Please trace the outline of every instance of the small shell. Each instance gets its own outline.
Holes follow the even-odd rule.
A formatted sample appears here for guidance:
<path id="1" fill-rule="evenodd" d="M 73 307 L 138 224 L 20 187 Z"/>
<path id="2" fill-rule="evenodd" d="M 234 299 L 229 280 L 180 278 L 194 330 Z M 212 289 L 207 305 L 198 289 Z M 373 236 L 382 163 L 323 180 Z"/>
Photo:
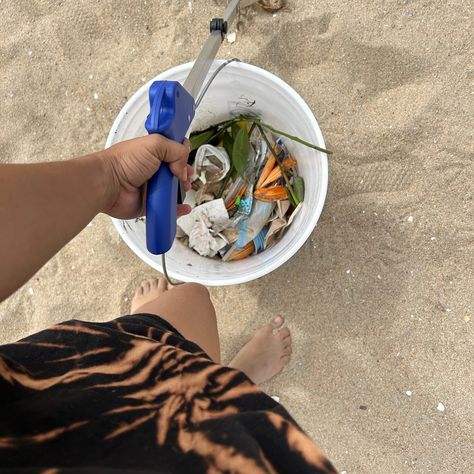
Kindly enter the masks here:
<path id="1" fill-rule="evenodd" d="M 283 0 L 259 0 L 258 3 L 265 10 L 273 13 L 279 10 L 285 6 L 285 1 Z"/>
<path id="2" fill-rule="evenodd" d="M 285 188 L 283 185 L 280 185 L 269 188 L 262 188 L 255 190 L 254 195 L 255 199 L 265 202 L 276 202 L 282 200 L 287 200 L 288 196 Z"/>

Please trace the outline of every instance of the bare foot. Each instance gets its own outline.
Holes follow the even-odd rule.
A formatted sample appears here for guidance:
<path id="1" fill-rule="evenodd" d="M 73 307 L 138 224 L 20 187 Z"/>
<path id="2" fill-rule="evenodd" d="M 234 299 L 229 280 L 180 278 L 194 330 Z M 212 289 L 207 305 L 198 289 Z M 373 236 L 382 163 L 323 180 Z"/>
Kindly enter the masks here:
<path id="1" fill-rule="evenodd" d="M 242 371 L 256 384 L 260 384 L 268 380 L 282 371 L 283 367 L 288 363 L 292 349 L 290 332 L 287 327 L 282 328 L 284 321 L 283 317 L 277 316 L 266 325 L 258 329 L 252 338 L 239 352 L 229 365 Z"/>
<path id="2" fill-rule="evenodd" d="M 164 277 L 160 277 L 159 279 L 155 278 L 143 281 L 139 287 L 136 290 L 131 302 L 131 314 L 146 312 L 142 310 L 143 307 L 157 298 L 165 292 L 169 290 L 168 283 Z"/>

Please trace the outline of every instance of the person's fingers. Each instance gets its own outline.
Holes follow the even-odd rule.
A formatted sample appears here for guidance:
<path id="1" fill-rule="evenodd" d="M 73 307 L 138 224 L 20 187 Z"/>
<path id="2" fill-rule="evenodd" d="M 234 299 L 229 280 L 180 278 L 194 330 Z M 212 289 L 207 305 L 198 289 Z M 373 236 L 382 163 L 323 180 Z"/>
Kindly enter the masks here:
<path id="1" fill-rule="evenodd" d="M 187 175 L 185 180 L 183 182 L 184 189 L 186 192 L 190 190 L 192 186 L 191 187 L 190 177 L 192 176 L 193 170 L 192 166 L 191 165 L 187 165 L 186 167 L 186 171 Z"/>
<path id="2" fill-rule="evenodd" d="M 192 166 L 188 164 L 187 167 L 187 179 L 189 182 L 193 174 L 194 170 L 193 171 L 193 166 Z"/>
<path id="3" fill-rule="evenodd" d="M 186 215 L 190 213 L 192 209 L 191 206 L 190 206 L 186 204 L 178 204 L 177 207 L 177 217 L 180 217 Z"/>
<path id="4" fill-rule="evenodd" d="M 183 144 L 170 140 L 165 137 L 158 135 L 154 135 L 154 142 L 156 154 L 160 160 L 169 163 L 170 169 L 176 176 L 184 181 L 188 181 L 187 168 L 187 161 L 190 150 L 189 141 L 185 140 Z"/>

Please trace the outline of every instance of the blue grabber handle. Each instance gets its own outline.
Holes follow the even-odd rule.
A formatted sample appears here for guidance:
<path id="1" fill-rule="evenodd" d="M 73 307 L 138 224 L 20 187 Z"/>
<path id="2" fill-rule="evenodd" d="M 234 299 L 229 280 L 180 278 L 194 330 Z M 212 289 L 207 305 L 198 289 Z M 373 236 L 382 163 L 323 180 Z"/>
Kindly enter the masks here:
<path id="1" fill-rule="evenodd" d="M 148 182 L 147 186 L 146 207 L 146 240 L 148 251 L 156 255 L 162 254 L 168 251 L 172 246 L 176 233 L 178 179 L 170 170 L 168 163 L 162 162 L 158 171 Z M 154 81 L 149 90 L 150 112 L 145 123 L 145 127 L 149 134 L 156 133 L 183 144 L 188 129 L 195 114 L 195 103 L 193 97 L 176 81 Z"/>

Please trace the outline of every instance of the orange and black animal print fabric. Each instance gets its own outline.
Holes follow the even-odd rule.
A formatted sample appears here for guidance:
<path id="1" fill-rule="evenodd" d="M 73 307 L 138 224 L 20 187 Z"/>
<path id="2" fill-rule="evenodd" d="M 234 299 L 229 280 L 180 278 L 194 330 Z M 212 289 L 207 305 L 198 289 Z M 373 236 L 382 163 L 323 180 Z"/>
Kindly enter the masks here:
<path id="1" fill-rule="evenodd" d="M 107 323 L 92 323 L 73 320 L 55 326 L 15 343 L 0 347 L 0 468 L 5 472 L 121 472 L 198 473 L 325 473 L 335 471 L 321 451 L 301 430 L 282 406 L 266 395 L 241 372 L 216 364 L 195 344 L 185 339 L 165 321 L 153 315 L 141 314 L 122 317 Z"/>

